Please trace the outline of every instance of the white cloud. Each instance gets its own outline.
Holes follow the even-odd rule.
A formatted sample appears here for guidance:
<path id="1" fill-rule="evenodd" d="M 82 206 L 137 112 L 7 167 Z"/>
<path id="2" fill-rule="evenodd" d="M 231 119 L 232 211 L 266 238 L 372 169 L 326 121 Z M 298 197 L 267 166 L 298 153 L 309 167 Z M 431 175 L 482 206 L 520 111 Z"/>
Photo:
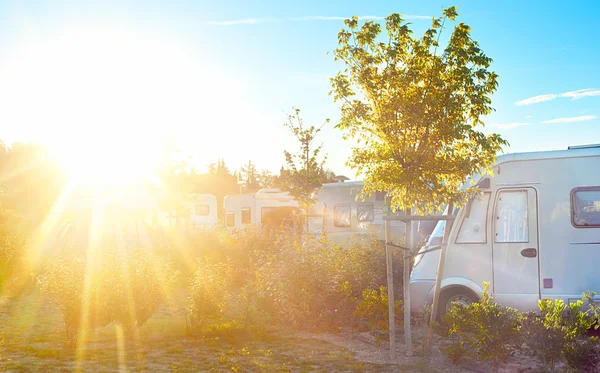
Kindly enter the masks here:
<path id="1" fill-rule="evenodd" d="M 271 18 L 249 18 L 245 19 L 232 20 L 222 21 L 212 21 L 208 23 L 211 25 L 225 26 L 240 25 L 250 25 L 264 23 L 268 23 L 281 22 L 281 19 Z"/>
<path id="2" fill-rule="evenodd" d="M 504 129 L 510 129 L 518 127 L 530 125 L 530 123 L 524 122 L 510 122 L 512 123 L 498 124 L 497 127 Z"/>
<path id="3" fill-rule="evenodd" d="M 545 95 L 540 95 L 524 99 L 515 103 L 518 106 L 523 106 L 552 100 L 560 96 L 553 94 L 543 94 Z"/>
<path id="4" fill-rule="evenodd" d="M 211 25 L 224 26 L 246 25 L 250 25 L 266 23 L 272 23 L 290 21 L 342 21 L 352 17 L 338 16 L 305 16 L 303 17 L 279 18 L 251 18 L 234 20 L 216 21 L 211 21 L 207 23 Z M 406 20 L 429 20 L 433 17 L 422 15 L 401 15 Z M 358 16 L 359 20 L 384 20 L 385 16 L 368 15 Z"/>
<path id="5" fill-rule="evenodd" d="M 557 94 L 547 94 L 530 97 L 516 102 L 514 103 L 518 106 L 524 106 L 547 101 L 553 100 L 560 97 L 566 98 L 570 98 L 574 100 L 586 97 L 600 96 L 600 89 L 588 88 L 584 89 Z"/>
<path id="6" fill-rule="evenodd" d="M 573 100 L 585 97 L 600 96 L 600 89 L 583 89 L 570 92 L 563 93 L 561 96 L 564 97 L 569 97 L 573 99 Z"/>
<path id="7" fill-rule="evenodd" d="M 525 118 L 529 119 L 533 117 L 532 115 L 527 115 Z"/>
<path id="8" fill-rule="evenodd" d="M 541 123 L 548 124 L 565 123 L 569 123 L 585 121 L 593 120 L 599 117 L 592 115 L 585 115 L 587 116 L 569 117 L 562 117 L 544 121 Z"/>

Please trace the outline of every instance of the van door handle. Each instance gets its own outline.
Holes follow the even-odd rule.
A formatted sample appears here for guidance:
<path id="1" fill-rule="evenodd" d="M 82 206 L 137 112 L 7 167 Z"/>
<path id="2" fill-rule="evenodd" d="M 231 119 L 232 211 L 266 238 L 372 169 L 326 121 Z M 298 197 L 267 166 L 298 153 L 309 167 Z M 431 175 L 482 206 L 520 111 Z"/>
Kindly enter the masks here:
<path id="1" fill-rule="evenodd" d="M 521 255 L 524 257 L 531 258 L 533 258 L 537 256 L 537 252 L 536 248 L 526 248 L 521 251 Z"/>

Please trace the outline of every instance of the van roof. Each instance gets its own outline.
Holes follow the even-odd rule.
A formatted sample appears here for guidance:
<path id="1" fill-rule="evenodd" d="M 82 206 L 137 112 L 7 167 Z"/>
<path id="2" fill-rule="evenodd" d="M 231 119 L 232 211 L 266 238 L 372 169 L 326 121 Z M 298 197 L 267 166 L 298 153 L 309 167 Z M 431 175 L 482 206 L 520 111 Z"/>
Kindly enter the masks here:
<path id="1" fill-rule="evenodd" d="M 512 153 L 498 156 L 496 165 L 509 162 L 549 159 L 579 158 L 584 157 L 600 157 L 600 145 L 586 145 L 584 146 L 573 146 L 565 150 L 543 151 L 532 152 Z"/>
<path id="2" fill-rule="evenodd" d="M 350 181 L 346 182 L 330 183 L 323 184 L 322 188 L 328 188 L 326 189 L 333 188 L 352 187 L 363 186 L 363 181 Z"/>

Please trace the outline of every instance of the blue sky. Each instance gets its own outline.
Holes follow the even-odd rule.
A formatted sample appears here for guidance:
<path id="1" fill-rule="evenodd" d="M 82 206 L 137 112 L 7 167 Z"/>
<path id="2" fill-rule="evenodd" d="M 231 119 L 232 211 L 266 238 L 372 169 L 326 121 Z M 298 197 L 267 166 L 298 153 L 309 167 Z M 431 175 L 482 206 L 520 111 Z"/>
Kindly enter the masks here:
<path id="1" fill-rule="evenodd" d="M 276 171 L 284 161 L 282 151 L 296 145 L 281 124 L 293 106 L 300 107 L 307 123 L 321 124 L 328 117 L 333 121 L 321 133 L 330 169 L 353 178 L 353 172 L 344 165 L 350 147 L 333 127 L 340 112 L 329 96 L 329 78 L 338 71 L 329 52 L 336 47 L 337 33 L 344 22 L 338 17 L 363 16 L 383 17 L 395 11 L 406 15 L 420 34 L 431 22 L 419 16 L 438 16 L 444 6 L 459 5 L 460 20 L 470 25 L 483 50 L 494 59 L 493 69 L 499 74 L 499 89 L 492 99 L 496 112 L 486 119 L 486 132 L 500 132 L 511 144 L 507 152 L 559 149 L 575 144 L 600 143 L 600 82 L 597 16 L 600 6 L 598 1 L 496 1 L 419 1 L 235 1 L 198 1 L 60 1 L 0 2 L 0 97 L 11 113 L 0 116 L 0 138 L 11 140 L 53 140 L 61 145 L 87 135 L 90 142 L 104 133 L 136 139 L 161 136 L 172 130 L 200 167 L 223 157 L 233 169 L 250 159 L 260 167 Z M 71 63 L 92 66 L 73 79 Z M 131 75 L 137 76 L 123 90 L 120 84 Z M 120 69 L 120 60 L 138 61 Z M 131 105 L 120 105 L 131 96 L 138 97 Z M 86 74 L 101 77 L 83 84 Z M 64 115 L 73 108 L 81 108 L 76 114 Z M 108 65 L 116 70 L 101 72 Z M 174 73 L 176 83 L 167 82 Z M 147 68 L 142 75 L 139 64 Z"/>

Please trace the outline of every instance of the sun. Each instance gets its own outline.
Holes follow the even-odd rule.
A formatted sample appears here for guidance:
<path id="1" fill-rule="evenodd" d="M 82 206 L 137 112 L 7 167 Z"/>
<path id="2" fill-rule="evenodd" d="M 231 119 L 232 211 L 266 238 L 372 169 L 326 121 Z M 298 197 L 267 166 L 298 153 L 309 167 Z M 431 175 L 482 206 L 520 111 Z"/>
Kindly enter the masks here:
<path id="1" fill-rule="evenodd" d="M 77 181 L 101 185 L 105 184 L 126 183 L 148 177 L 160 159 L 163 140 L 173 135 L 181 142 L 190 145 L 185 151 L 205 165 L 213 162 L 220 149 L 215 131 L 221 131 L 223 118 L 240 106 L 233 87 L 235 82 L 229 82 L 208 63 L 202 53 L 202 48 L 163 32 L 156 32 L 127 25 L 85 23 L 66 26 L 50 34 L 37 33 L 29 36 L 8 53 L 3 50 L 0 60 L 0 97 L 4 107 L 0 114 L 0 122 L 10 124 L 10 130 L 18 132 L 28 140 L 46 144 Z M 229 123 L 242 123 L 242 120 L 230 120 Z"/>
<path id="2" fill-rule="evenodd" d="M 157 151 L 154 144 L 142 140 L 130 139 L 126 140 L 114 137 L 110 133 L 103 136 L 98 136 L 93 139 L 89 138 L 79 138 L 73 143 L 66 142 L 57 144 L 50 150 L 55 157 L 65 168 L 75 183 L 98 186 L 125 186 L 155 179 L 155 171 L 159 161 L 156 155 Z"/>

